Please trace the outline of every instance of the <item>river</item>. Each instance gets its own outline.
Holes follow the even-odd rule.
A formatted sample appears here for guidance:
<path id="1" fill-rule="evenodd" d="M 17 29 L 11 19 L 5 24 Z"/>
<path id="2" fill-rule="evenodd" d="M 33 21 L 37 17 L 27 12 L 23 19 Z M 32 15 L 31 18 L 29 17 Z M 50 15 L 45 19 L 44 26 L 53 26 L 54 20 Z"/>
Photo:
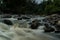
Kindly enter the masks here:
<path id="1" fill-rule="evenodd" d="M 0 24 L 0 40 L 60 40 L 60 33 L 53 33 L 55 32 L 49 33 L 45 33 L 43 29 L 42 30 L 42 26 L 40 26 L 40 29 L 35 29 L 35 30 L 27 28 L 22 27 L 24 28 L 19 28 L 18 29 L 17 25 L 12 25 L 14 26 L 10 27 L 8 25 L 1 23 Z M 17 28 L 13 28 L 16 26 Z M 24 25 L 23 24 L 23 26 L 24 26 Z M 27 26 L 27 25 L 26 24 L 26 26 Z M 3 30 L 3 31 L 2 32 L 2 30 Z"/>

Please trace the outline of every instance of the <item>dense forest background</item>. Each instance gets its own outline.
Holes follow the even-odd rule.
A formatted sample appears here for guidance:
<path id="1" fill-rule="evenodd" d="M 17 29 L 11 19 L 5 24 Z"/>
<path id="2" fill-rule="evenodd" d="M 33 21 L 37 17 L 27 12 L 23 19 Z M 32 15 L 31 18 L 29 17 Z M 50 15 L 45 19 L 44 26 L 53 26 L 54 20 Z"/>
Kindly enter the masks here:
<path id="1" fill-rule="evenodd" d="M 4 13 L 11 14 L 36 14 L 43 15 L 56 14 L 56 13 L 59 14 L 60 12 L 60 0 L 46 0 L 48 1 L 43 0 L 39 5 L 35 0 L 0 0 L 0 14 L 6 14 Z"/>

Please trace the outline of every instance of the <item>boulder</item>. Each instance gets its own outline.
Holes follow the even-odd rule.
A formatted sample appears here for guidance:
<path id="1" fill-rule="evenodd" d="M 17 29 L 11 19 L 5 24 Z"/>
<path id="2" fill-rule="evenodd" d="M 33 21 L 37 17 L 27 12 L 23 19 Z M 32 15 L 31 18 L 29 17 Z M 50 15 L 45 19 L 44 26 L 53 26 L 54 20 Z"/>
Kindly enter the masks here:
<path id="1" fill-rule="evenodd" d="M 33 22 L 32 20 L 32 23 L 30 27 L 32 29 L 37 29 L 39 27 L 39 23 L 38 20 L 34 20 Z"/>
<path id="2" fill-rule="evenodd" d="M 51 32 L 55 31 L 55 29 L 51 27 L 47 24 L 45 24 L 44 31 L 47 32 Z"/>
<path id="3" fill-rule="evenodd" d="M 13 23 L 9 20 L 3 20 L 4 23 L 8 25 L 13 25 Z"/>

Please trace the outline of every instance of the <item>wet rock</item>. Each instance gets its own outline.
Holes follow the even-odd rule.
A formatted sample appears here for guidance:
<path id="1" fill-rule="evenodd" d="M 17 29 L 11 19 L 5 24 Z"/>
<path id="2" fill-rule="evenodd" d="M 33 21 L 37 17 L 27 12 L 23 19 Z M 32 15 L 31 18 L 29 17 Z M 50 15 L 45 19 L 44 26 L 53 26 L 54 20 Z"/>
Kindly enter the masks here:
<path id="1" fill-rule="evenodd" d="M 18 20 L 22 20 L 22 18 L 17 18 Z"/>
<path id="2" fill-rule="evenodd" d="M 56 20 L 57 21 L 60 20 L 60 15 L 56 14 L 53 14 L 46 17 L 46 18 L 50 23 L 54 24 Z"/>
<path id="3" fill-rule="evenodd" d="M 55 31 L 55 33 L 60 33 L 60 31 Z"/>
<path id="4" fill-rule="evenodd" d="M 55 31 L 55 29 L 51 27 L 50 28 L 48 24 L 45 24 L 45 26 L 44 31 L 47 32 L 51 32 Z"/>
<path id="5" fill-rule="evenodd" d="M 45 29 L 44 32 L 53 32 L 55 30 L 52 28 L 50 29 Z"/>
<path id="6" fill-rule="evenodd" d="M 13 23 L 9 20 L 3 20 L 4 23 L 8 25 L 13 25 Z"/>
<path id="7" fill-rule="evenodd" d="M 33 22 L 32 20 L 32 23 L 30 27 L 32 29 L 37 29 L 39 27 L 39 23 L 38 20 L 34 20 Z"/>
<path id="8" fill-rule="evenodd" d="M 60 21 L 60 15 L 56 14 L 53 14 L 46 17 L 46 18 L 49 23 L 54 26 L 55 26 L 55 28 L 56 30 L 54 31 L 60 31 L 60 24 L 59 19 Z"/>
<path id="9" fill-rule="evenodd" d="M 56 28 L 56 32 L 60 32 L 60 21 L 57 21 L 55 28 Z"/>
<path id="10" fill-rule="evenodd" d="M 22 16 L 24 17 L 20 17 L 23 19 L 31 19 L 28 17 Z"/>

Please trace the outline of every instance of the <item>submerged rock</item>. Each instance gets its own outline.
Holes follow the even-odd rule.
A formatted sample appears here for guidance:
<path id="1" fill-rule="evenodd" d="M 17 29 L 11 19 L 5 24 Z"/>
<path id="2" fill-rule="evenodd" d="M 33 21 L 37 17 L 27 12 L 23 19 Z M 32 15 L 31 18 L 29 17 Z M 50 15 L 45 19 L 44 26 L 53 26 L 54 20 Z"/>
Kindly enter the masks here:
<path id="1" fill-rule="evenodd" d="M 0 31 L 8 31 L 9 30 L 9 26 L 3 23 L 0 23 Z"/>

